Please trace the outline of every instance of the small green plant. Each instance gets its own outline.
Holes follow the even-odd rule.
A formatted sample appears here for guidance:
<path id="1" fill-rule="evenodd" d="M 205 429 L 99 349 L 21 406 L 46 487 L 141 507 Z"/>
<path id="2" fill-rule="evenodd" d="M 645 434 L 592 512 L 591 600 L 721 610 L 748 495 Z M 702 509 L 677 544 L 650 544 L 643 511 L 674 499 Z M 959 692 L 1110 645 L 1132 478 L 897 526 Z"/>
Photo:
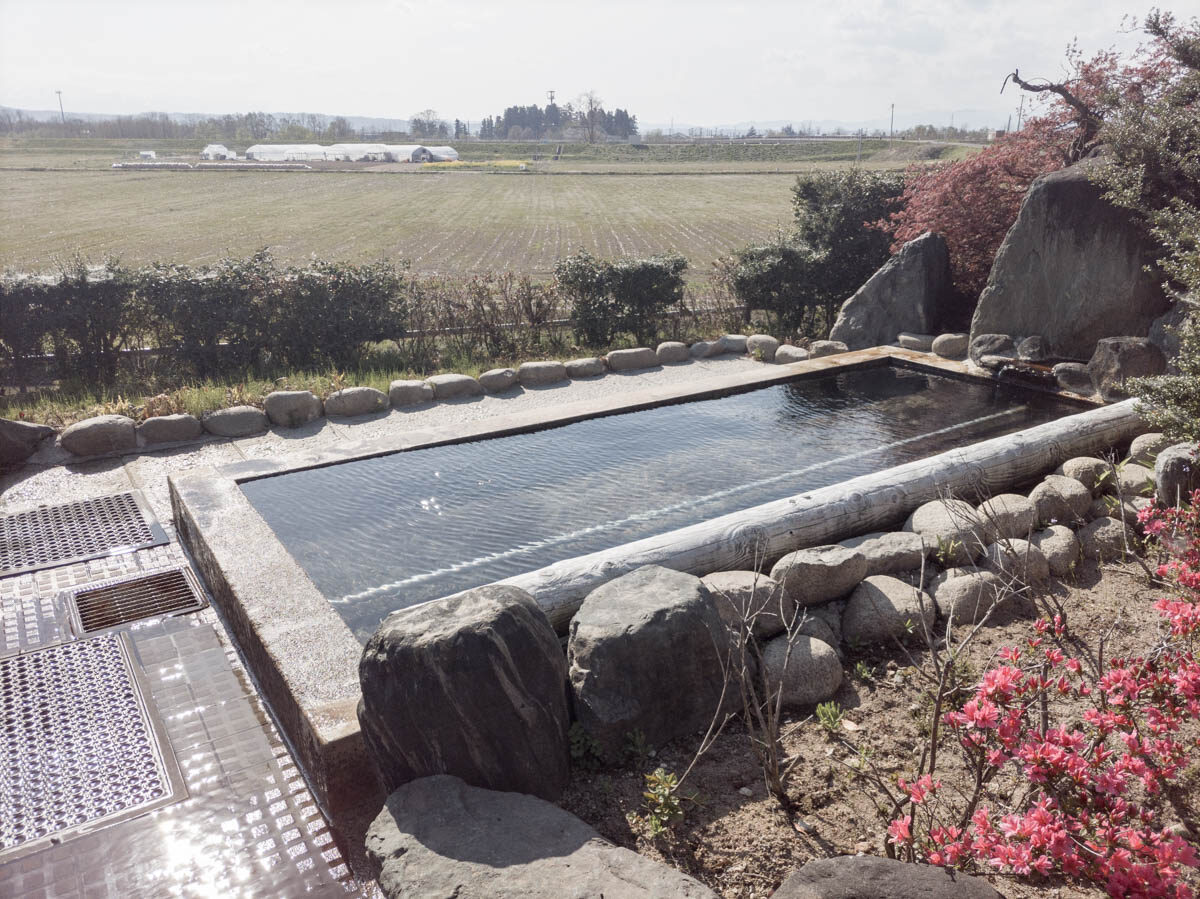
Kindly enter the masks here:
<path id="1" fill-rule="evenodd" d="M 816 708 L 816 718 L 821 727 L 830 735 L 835 734 L 841 726 L 844 715 L 843 711 L 837 702 L 832 700 L 819 704 Z"/>
<path id="2" fill-rule="evenodd" d="M 961 555 L 964 547 L 963 541 L 957 538 L 948 538 L 939 536 L 935 555 L 939 564 L 944 568 L 953 567 L 955 559 Z"/>
<path id="3" fill-rule="evenodd" d="M 655 750 L 647 741 L 643 732 L 638 728 L 626 734 L 625 741 L 625 751 L 628 756 L 639 763 L 643 763 L 655 755 Z"/>
<path id="4" fill-rule="evenodd" d="M 568 730 L 570 756 L 573 765 L 586 770 L 595 770 L 601 766 L 601 757 L 599 743 L 579 722 L 574 722 Z"/>
<path id="5" fill-rule="evenodd" d="M 864 682 L 871 682 L 875 679 L 873 669 L 862 660 L 858 660 L 855 664 L 853 670 L 854 677 Z"/>
<path id="6" fill-rule="evenodd" d="M 652 837 L 656 837 L 684 815 L 677 791 L 679 784 L 678 776 L 660 767 L 644 775 L 646 788 L 643 794 L 646 813 L 644 818 Z"/>

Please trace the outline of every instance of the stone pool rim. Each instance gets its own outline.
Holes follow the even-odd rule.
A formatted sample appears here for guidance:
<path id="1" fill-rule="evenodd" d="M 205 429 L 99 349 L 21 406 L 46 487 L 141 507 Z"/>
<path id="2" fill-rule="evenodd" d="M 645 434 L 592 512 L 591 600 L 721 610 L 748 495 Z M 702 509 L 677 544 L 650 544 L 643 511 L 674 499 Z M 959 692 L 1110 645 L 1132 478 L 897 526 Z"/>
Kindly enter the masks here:
<path id="1" fill-rule="evenodd" d="M 357 669 L 363 646 L 251 504 L 239 485 L 256 479 L 408 451 L 551 428 L 595 417 L 717 397 L 848 370 L 893 366 L 993 385 L 1004 383 L 973 372 L 965 363 L 891 347 L 875 348 L 712 377 L 688 384 L 620 392 L 607 397 L 454 424 L 292 456 L 195 469 L 168 477 L 172 507 L 181 542 L 187 548 L 235 637 L 239 649 L 306 770 L 320 804 L 332 818 L 358 813 L 365 804 L 382 801 L 363 743 L 356 712 L 360 694 Z M 1085 409 L 1105 409 L 1102 404 L 1059 391 L 1040 391 Z M 573 602 L 557 603 L 552 620 L 561 628 Z M 613 553 L 646 540 L 604 551 Z"/>

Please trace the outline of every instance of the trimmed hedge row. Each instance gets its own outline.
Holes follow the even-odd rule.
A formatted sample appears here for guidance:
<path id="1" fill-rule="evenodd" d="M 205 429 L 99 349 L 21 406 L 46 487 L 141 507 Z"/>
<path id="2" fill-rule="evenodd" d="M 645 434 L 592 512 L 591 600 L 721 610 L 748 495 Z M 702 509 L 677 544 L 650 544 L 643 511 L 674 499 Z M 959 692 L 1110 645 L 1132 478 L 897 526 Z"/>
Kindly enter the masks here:
<path id="1" fill-rule="evenodd" d="M 688 261 L 679 255 L 603 262 L 583 252 L 560 262 L 552 285 L 505 273 L 458 279 L 409 276 L 405 264 L 378 263 L 353 265 L 315 260 L 303 266 L 283 267 L 265 249 L 246 258 L 228 258 L 203 267 L 159 263 L 133 270 L 112 259 L 93 267 L 79 257 L 64 263 L 51 275 L 5 275 L 0 281 L 0 358 L 11 369 L 8 381 L 29 385 L 34 362 L 52 352 L 58 377 L 111 386 L 127 349 L 154 348 L 154 367 L 180 377 L 206 378 L 258 370 L 298 370 L 329 366 L 344 370 L 362 362 L 366 345 L 405 338 L 411 326 L 425 334 L 445 328 L 455 332 L 456 349 L 499 358 L 520 353 L 570 314 L 576 335 L 588 347 L 606 347 L 616 334 L 631 333 L 641 343 L 651 342 L 664 325 L 663 312 L 686 312 L 683 276 Z M 427 337 L 410 336 L 413 368 L 436 364 Z"/>
<path id="2" fill-rule="evenodd" d="M 75 377 L 90 383 L 112 384 L 123 349 L 151 346 L 164 350 L 172 362 L 200 378 L 228 370 L 241 371 L 267 356 L 292 367 L 352 364 L 363 343 L 403 334 L 407 317 L 407 289 L 402 271 L 387 262 L 357 266 L 317 261 L 302 267 L 281 268 L 266 250 L 244 259 L 226 259 L 209 267 L 158 264 L 135 270 L 109 259 L 99 266 L 88 266 L 80 257 L 61 265 L 55 276 L 7 276 L 0 281 L 0 318 L 6 323 L 0 335 L 0 351 L 14 369 L 17 382 L 24 383 L 31 358 L 52 351 L 60 377 Z"/>

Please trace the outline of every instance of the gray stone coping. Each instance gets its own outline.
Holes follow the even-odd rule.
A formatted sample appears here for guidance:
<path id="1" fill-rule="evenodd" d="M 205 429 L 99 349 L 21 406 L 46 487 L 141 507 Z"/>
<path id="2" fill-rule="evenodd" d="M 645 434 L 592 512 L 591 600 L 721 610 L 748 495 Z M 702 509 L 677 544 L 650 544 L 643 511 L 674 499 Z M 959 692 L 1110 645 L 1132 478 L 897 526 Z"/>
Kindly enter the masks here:
<path id="1" fill-rule="evenodd" d="M 355 712 L 359 698 L 358 663 L 363 647 L 237 486 L 253 479 L 421 448 L 525 432 L 600 416 L 735 393 L 822 374 L 830 370 L 902 365 L 975 381 L 963 364 L 894 348 L 874 348 L 813 360 L 740 372 L 686 385 L 658 388 L 405 434 L 403 438 L 358 443 L 277 459 L 263 459 L 187 471 L 169 476 L 171 504 L 181 540 L 196 562 L 284 731 L 302 759 L 321 805 L 335 818 L 366 800 L 379 800 Z M 599 570 L 591 556 L 565 562 L 507 581 L 527 586 L 561 632 L 585 594 L 600 583 L 652 561 L 698 574 L 739 567 L 704 552 L 702 564 L 677 543 L 691 528 L 606 551 Z M 1079 405 L 1093 410 L 1066 420 L 1052 464 L 1042 452 L 1030 468 L 1049 469 L 1070 457 L 1127 438 L 1133 429 L 1132 401 L 1098 409 L 1082 400 Z M 755 508 L 780 521 L 772 545 L 792 549 L 876 529 L 874 516 L 834 516 L 819 540 L 797 525 L 792 505 L 802 503 L 808 517 L 822 517 L 814 509 L 835 497 L 826 490 Z M 737 561 L 746 559 L 760 530 L 739 526 L 721 534 Z M 854 480 L 834 488 L 842 498 L 861 496 Z M 893 478 L 907 466 L 870 477 Z M 931 486 L 937 479 L 932 468 L 922 475 Z M 586 574 L 582 577 L 564 575 L 574 565 Z M 1099 416 L 1094 427 L 1076 421 Z M 964 465 L 952 457 L 946 463 L 961 469 Z M 912 492 L 912 503 L 927 492 Z M 887 517 L 901 515 L 896 505 Z"/>

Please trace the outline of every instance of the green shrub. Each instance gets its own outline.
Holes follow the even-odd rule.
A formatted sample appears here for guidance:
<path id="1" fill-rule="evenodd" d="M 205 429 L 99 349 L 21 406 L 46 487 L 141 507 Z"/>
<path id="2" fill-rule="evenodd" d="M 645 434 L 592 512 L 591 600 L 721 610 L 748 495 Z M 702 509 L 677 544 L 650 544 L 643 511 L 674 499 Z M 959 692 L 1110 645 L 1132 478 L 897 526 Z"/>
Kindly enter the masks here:
<path id="1" fill-rule="evenodd" d="M 672 306 L 678 307 L 683 298 L 684 286 L 683 274 L 689 265 L 687 259 L 678 253 L 641 259 L 627 258 L 606 265 L 605 283 L 617 318 L 617 330 L 631 332 L 639 344 L 652 343 L 657 336 L 660 316 Z"/>
<path id="2" fill-rule="evenodd" d="M 283 276 L 271 310 L 273 319 L 267 346 L 275 359 L 294 367 L 306 367 L 329 363 L 340 368 L 352 366 L 358 359 L 365 343 L 403 335 L 407 311 L 404 279 L 394 265 L 382 262 L 359 266 L 317 261 L 302 269 L 289 269 Z"/>
<path id="3" fill-rule="evenodd" d="M 155 264 L 138 272 L 135 279 L 137 294 L 153 325 L 158 346 L 169 351 L 178 363 L 204 379 L 226 371 L 243 372 L 252 364 L 268 343 L 271 299 L 277 292 L 280 273 L 268 251 L 262 250 L 244 259 L 226 258 L 210 268 L 195 269 L 181 265 Z"/>
<path id="4" fill-rule="evenodd" d="M 107 385 L 114 381 L 121 351 L 136 344 L 135 336 L 139 326 L 132 301 L 133 283 L 129 273 L 111 258 L 93 270 L 83 258 L 78 256 L 60 263 L 58 282 L 49 287 L 46 298 L 47 321 L 59 371 L 78 378 L 87 383 Z"/>
<path id="5" fill-rule="evenodd" d="M 1137 379 L 1131 381 L 1131 389 L 1143 402 L 1139 410 L 1150 426 L 1161 431 L 1174 441 L 1195 443 L 1200 441 L 1200 311 L 1192 311 L 1178 329 L 1180 348 L 1174 362 L 1178 373 Z"/>
<path id="6" fill-rule="evenodd" d="M 820 311 L 825 333 L 810 335 L 825 337 L 841 304 L 856 292 L 889 257 L 889 237 L 872 224 L 896 209 L 896 199 L 904 189 L 902 175 L 853 169 L 800 175 L 793 188 L 794 228 L 773 244 L 749 247 L 736 252 L 728 268 L 731 286 L 741 301 L 752 309 L 763 309 L 775 314 L 784 327 L 814 330 Z"/>
<path id="7" fill-rule="evenodd" d="M 44 353 L 49 321 L 46 308 L 50 289 L 47 284 L 39 280 L 6 275 L 0 282 L 0 345 L 0 358 L 6 359 L 12 370 L 12 379 L 22 388 L 30 384 L 29 369 L 29 358 Z"/>
<path id="8" fill-rule="evenodd" d="M 569 300 L 576 335 L 585 345 L 606 346 L 617 333 L 630 332 L 639 343 L 651 343 L 658 334 L 660 316 L 672 306 L 680 307 L 684 296 L 684 274 L 689 262 L 679 254 L 660 255 L 647 258 L 626 258 L 611 262 L 598 259 L 585 251 L 559 260 L 555 268 L 556 286 Z"/>
<path id="9" fill-rule="evenodd" d="M 771 244 L 744 248 L 734 253 L 725 269 L 730 286 L 740 302 L 750 309 L 764 310 L 774 315 L 782 328 L 804 332 L 808 330 L 805 323 L 813 319 L 815 295 L 807 289 L 813 278 L 813 258 L 811 252 L 784 239 Z"/>
<path id="10" fill-rule="evenodd" d="M 607 292 L 606 265 L 585 250 L 556 261 L 554 274 L 557 287 L 570 302 L 575 332 L 579 340 L 588 346 L 603 346 L 608 344 L 616 327 L 616 318 L 612 300 Z"/>

